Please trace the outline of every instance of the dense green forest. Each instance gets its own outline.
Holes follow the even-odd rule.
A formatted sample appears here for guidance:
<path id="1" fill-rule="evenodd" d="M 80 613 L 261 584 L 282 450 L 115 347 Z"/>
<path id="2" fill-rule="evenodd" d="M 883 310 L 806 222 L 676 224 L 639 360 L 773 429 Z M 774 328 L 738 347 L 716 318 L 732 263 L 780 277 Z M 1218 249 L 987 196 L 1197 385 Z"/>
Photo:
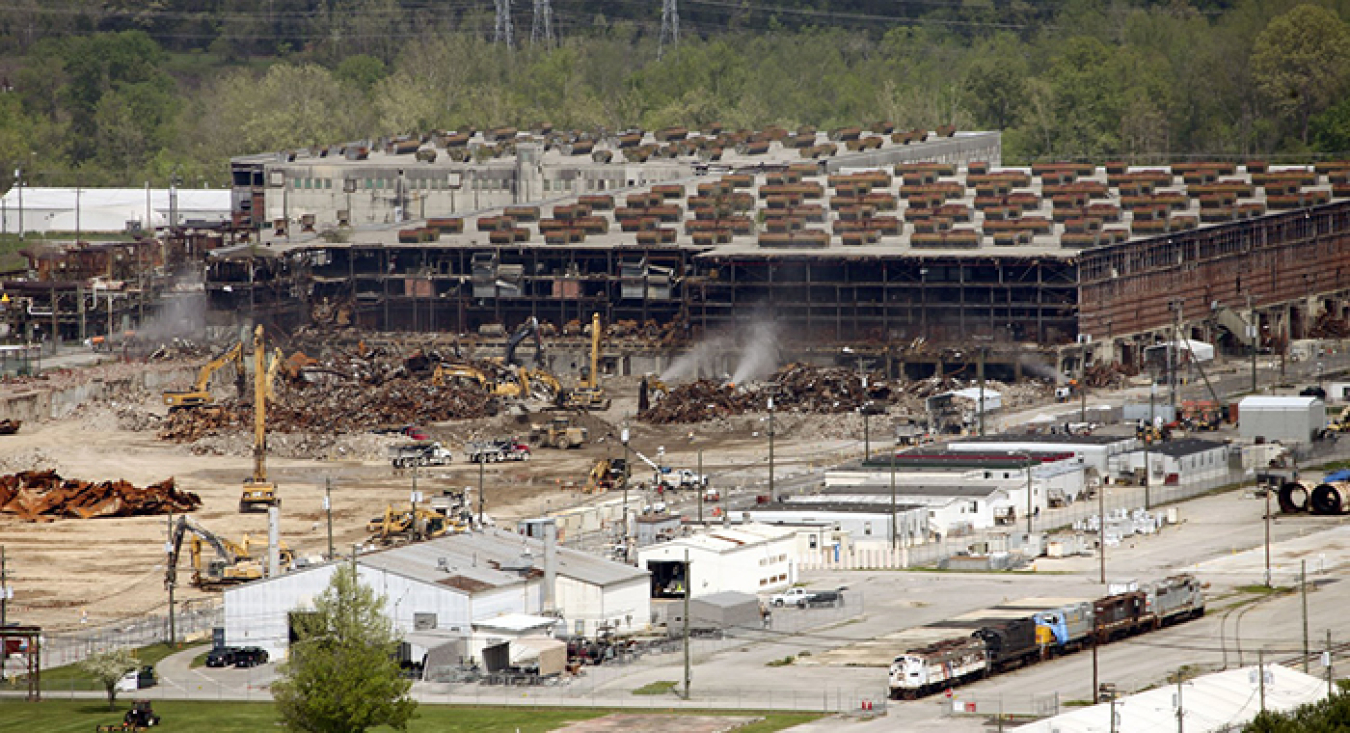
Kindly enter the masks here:
<path id="1" fill-rule="evenodd" d="M 963 129 L 1003 129 L 1006 163 L 1064 159 L 1153 161 L 1186 157 L 1294 160 L 1350 155 L 1350 0 L 1313 4 L 1287 0 L 827 0 L 687 0 L 679 5 L 679 42 L 661 34 L 661 2 L 561 0 L 552 4 L 552 38 L 537 31 L 532 3 L 514 3 L 512 44 L 497 39 L 493 2 L 389 0 L 10 0 L 0 12 L 0 188 L 18 167 L 31 185 L 163 185 L 176 174 L 188 185 L 225 185 L 228 156 L 415 131 L 549 121 L 559 128 L 701 126 L 715 121 L 731 127 L 864 124 L 887 119 L 904 128 L 952 123 Z"/>

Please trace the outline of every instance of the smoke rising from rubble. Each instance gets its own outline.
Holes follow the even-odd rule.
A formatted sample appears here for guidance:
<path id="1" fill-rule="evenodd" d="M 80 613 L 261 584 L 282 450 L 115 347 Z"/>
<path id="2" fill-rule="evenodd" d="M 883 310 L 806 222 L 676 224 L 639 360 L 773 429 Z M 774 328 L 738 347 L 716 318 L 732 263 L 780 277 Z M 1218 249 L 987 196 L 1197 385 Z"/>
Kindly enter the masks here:
<path id="1" fill-rule="evenodd" d="M 1044 362 L 1028 357 L 1024 357 L 1019 360 L 1022 370 L 1032 376 L 1048 380 L 1058 385 L 1066 381 L 1066 377 L 1060 373 L 1052 366 Z"/>
<path id="2" fill-rule="evenodd" d="M 160 300 L 161 306 L 153 315 L 145 320 L 138 331 L 137 336 L 146 340 L 163 342 L 178 338 L 200 340 L 205 332 L 206 324 L 207 300 L 200 273 L 175 278 L 170 295 Z"/>
<path id="3" fill-rule="evenodd" d="M 746 381 L 766 376 L 774 372 L 780 364 L 779 324 L 766 309 L 758 309 L 748 321 L 740 322 L 733 330 L 716 333 L 701 341 L 687 352 L 675 359 L 661 376 L 662 381 L 726 376 L 720 368 L 722 358 L 730 358 L 735 365 L 731 372 L 730 381 L 739 385 Z"/>

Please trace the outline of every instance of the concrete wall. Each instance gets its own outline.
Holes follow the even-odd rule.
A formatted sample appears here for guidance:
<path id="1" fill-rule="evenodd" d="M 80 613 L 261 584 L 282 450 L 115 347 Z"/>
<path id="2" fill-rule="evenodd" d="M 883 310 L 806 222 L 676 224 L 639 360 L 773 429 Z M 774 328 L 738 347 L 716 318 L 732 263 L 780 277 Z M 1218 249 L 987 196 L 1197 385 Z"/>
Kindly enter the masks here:
<path id="1" fill-rule="evenodd" d="M 604 588 L 560 575 L 557 580 L 557 605 L 563 616 L 563 625 L 560 629 L 559 634 L 578 634 L 577 623 L 581 623 L 581 634 L 594 637 L 599 627 L 607 624 L 621 631 L 631 631 L 645 628 L 651 620 L 650 579 L 646 576 L 639 577 Z"/>
<path id="2" fill-rule="evenodd" d="M 0 393 L 0 419 L 15 419 L 36 422 L 67 417 L 84 404 L 131 391 L 143 391 L 156 394 L 169 387 L 180 388 L 189 386 L 196 377 L 197 370 L 192 368 L 169 368 L 167 369 L 143 370 L 130 377 L 113 380 L 96 379 L 82 384 L 57 387 L 46 385 L 24 386 L 15 390 Z M 220 381 L 218 377 L 213 383 Z"/>

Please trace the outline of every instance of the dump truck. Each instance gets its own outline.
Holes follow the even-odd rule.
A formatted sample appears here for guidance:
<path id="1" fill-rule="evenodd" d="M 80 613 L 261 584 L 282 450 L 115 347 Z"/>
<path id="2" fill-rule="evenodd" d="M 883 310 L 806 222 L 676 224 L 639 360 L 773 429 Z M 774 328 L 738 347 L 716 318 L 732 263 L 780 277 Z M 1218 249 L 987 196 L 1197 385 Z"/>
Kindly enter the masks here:
<path id="1" fill-rule="evenodd" d="M 523 461 L 531 459 L 531 451 L 529 446 L 510 439 L 471 442 L 465 446 L 468 461 L 475 463 L 482 462 Z"/>
<path id="2" fill-rule="evenodd" d="M 437 441 L 417 441 L 417 442 L 398 444 L 389 448 L 389 454 L 392 465 L 396 468 L 406 468 L 426 466 L 441 466 L 450 464 L 452 460 L 452 453 Z"/>

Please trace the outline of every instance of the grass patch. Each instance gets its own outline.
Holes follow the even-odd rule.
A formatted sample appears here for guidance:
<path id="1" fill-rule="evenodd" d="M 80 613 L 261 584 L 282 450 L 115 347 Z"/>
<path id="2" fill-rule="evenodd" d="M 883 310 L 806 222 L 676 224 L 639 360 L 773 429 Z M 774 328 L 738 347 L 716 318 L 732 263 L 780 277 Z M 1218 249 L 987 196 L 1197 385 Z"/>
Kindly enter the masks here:
<path id="1" fill-rule="evenodd" d="M 412 733 L 543 733 L 573 722 L 592 719 L 618 712 L 632 713 L 637 711 L 597 708 L 491 707 L 430 705 L 422 704 L 407 729 Z M 119 700 L 116 711 L 111 712 L 96 700 L 49 701 L 33 704 L 14 699 L 0 700 L 0 733 L 87 733 L 99 724 L 119 723 L 130 702 Z M 154 701 L 154 710 L 164 719 L 156 730 L 165 732 L 210 730 L 214 733 L 256 733 L 260 730 L 275 730 L 278 719 L 275 706 L 270 703 L 199 701 Z M 771 733 L 821 718 L 821 714 L 707 710 L 659 711 L 663 714 L 734 715 L 762 715 L 763 720 L 739 729 L 737 733 Z M 380 726 L 371 733 L 386 733 L 392 729 Z"/>
<path id="2" fill-rule="evenodd" d="M 1256 595 L 1272 595 L 1285 594 L 1293 592 L 1293 588 L 1277 586 L 1269 587 L 1263 584 L 1252 584 L 1248 585 L 1237 586 L 1235 590 L 1241 593 Z"/>
<path id="3" fill-rule="evenodd" d="M 671 693 L 679 683 L 676 681 L 656 681 L 633 690 L 631 694 L 638 695 L 661 695 Z"/>
<path id="4" fill-rule="evenodd" d="M 1089 707 L 1095 704 L 1092 700 L 1074 699 L 1076 700 L 1063 700 L 1059 702 L 1062 707 Z"/>
<path id="5" fill-rule="evenodd" d="M 796 661 L 796 657 L 790 655 L 780 659 L 775 659 L 766 663 L 766 666 L 771 667 L 777 667 L 790 666 Z"/>
<path id="6" fill-rule="evenodd" d="M 45 690 L 103 690 L 103 686 L 82 671 L 76 663 L 42 670 L 41 687 Z M 172 647 L 166 644 L 155 644 L 136 649 L 135 654 L 141 665 L 156 665 L 165 658 L 184 649 L 207 645 L 207 641 L 200 641 L 178 647 Z M 18 686 L 22 687 L 24 683 L 19 680 Z M 205 653 L 200 656 L 204 662 Z"/>

